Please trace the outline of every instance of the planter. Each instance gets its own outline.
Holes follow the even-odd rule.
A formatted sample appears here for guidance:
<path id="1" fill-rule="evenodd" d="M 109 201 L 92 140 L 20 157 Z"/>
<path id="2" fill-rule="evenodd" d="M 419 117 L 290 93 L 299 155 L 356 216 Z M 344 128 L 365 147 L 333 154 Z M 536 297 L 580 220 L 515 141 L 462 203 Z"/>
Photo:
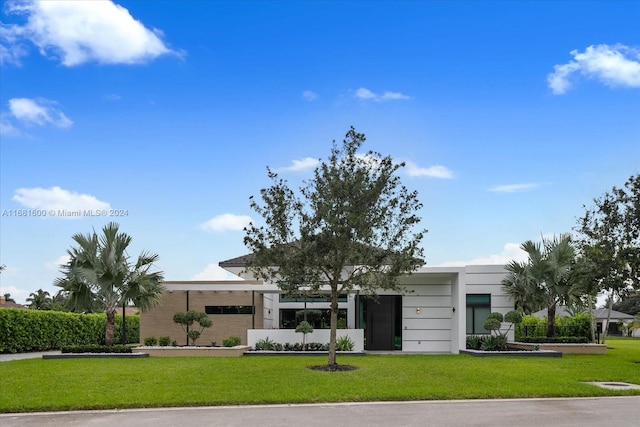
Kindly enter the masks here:
<path id="1" fill-rule="evenodd" d="M 145 352 L 141 352 L 135 353 L 70 353 L 50 354 L 46 354 L 41 357 L 44 359 L 76 359 L 99 358 L 108 358 L 129 359 L 145 357 L 150 356 Z"/>
<path id="2" fill-rule="evenodd" d="M 562 352 L 555 351 L 551 350 L 527 350 L 499 351 L 490 351 L 476 350 L 467 349 L 463 350 L 459 350 L 461 354 L 468 354 L 477 357 L 497 357 L 504 356 L 527 357 L 562 357 Z"/>
<path id="3" fill-rule="evenodd" d="M 146 353 L 152 357 L 240 357 L 250 348 L 249 346 L 239 345 L 241 346 L 227 347 L 197 347 L 195 346 L 183 347 L 163 346 L 165 347 L 155 346 L 141 346 L 133 349 L 133 353 Z"/>
<path id="4" fill-rule="evenodd" d="M 559 352 L 566 354 L 606 354 L 606 344 L 570 343 L 531 343 L 513 342 L 507 344 L 511 348 L 525 350 L 532 350 L 537 347 L 541 350 L 547 350 Z"/>

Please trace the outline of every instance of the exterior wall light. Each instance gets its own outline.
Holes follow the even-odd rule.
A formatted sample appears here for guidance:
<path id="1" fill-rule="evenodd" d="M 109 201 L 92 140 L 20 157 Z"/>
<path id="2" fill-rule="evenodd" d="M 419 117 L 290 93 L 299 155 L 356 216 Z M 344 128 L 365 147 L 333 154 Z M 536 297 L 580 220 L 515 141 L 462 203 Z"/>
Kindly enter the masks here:
<path id="1" fill-rule="evenodd" d="M 416 309 L 416 314 L 420 314 L 421 313 L 421 309 L 422 308 L 418 307 Z"/>

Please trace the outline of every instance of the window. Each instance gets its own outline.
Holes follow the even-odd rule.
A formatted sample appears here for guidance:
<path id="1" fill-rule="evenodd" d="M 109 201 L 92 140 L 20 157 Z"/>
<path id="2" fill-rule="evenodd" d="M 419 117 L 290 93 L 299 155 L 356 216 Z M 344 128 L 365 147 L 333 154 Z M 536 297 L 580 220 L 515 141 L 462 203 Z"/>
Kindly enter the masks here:
<path id="1" fill-rule="evenodd" d="M 330 328 L 330 321 L 331 313 L 330 309 L 306 309 L 306 319 L 311 324 L 314 329 L 326 329 Z M 298 324 L 304 319 L 305 309 L 280 309 L 280 329 L 295 329 Z M 342 329 L 346 328 L 347 309 L 338 309 L 338 319 L 337 328 Z"/>
<path id="2" fill-rule="evenodd" d="M 484 324 L 488 317 L 491 311 L 491 294 L 466 294 L 466 334 L 487 334 L 490 332 L 484 328 Z"/>
<path id="3" fill-rule="evenodd" d="M 208 314 L 253 314 L 253 306 L 247 306 L 205 306 L 205 313 Z"/>
<path id="4" fill-rule="evenodd" d="M 305 297 L 301 295 L 293 296 L 288 296 L 285 294 L 280 294 L 280 302 L 286 303 L 295 302 L 305 302 L 309 303 L 316 302 L 330 302 L 330 295 L 327 294 L 323 295 L 317 295 L 309 296 Z M 338 298 L 338 302 L 348 302 L 347 294 L 340 294 Z"/>

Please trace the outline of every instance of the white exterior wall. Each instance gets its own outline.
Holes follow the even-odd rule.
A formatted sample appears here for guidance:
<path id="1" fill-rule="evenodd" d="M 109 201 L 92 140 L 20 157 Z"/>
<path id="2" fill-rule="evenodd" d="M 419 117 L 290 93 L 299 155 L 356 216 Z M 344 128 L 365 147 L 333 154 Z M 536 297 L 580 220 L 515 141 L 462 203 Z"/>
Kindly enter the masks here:
<path id="1" fill-rule="evenodd" d="M 426 284 L 424 285 L 408 285 L 406 290 L 413 291 L 404 295 L 402 299 L 402 350 L 406 352 L 419 352 L 450 353 L 452 348 L 452 300 L 450 284 Z"/>

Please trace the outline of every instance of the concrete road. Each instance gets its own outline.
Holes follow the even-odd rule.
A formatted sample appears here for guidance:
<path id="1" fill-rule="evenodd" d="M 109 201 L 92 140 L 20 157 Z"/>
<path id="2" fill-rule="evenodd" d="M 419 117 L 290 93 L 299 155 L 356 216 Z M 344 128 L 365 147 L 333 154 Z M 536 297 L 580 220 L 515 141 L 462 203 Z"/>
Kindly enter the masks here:
<path id="1" fill-rule="evenodd" d="M 0 426 L 75 426 L 162 427 L 184 426 L 245 426 L 249 425 L 272 426 L 340 426 L 359 427 L 382 426 L 532 426 L 609 426 L 613 427 L 640 426 L 640 396 L 622 397 L 549 399 L 523 399 L 361 403 L 215 407 L 187 408 L 172 408 L 20 414 L 0 414 Z"/>

